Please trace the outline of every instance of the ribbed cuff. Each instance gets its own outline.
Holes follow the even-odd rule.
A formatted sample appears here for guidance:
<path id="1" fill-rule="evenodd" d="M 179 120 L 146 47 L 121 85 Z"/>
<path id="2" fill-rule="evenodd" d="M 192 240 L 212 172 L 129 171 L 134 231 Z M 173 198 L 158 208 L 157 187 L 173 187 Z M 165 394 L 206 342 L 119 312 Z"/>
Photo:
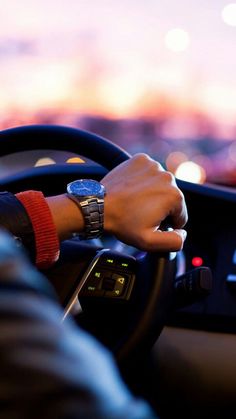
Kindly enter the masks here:
<path id="1" fill-rule="evenodd" d="M 59 250 L 60 248 L 58 236 L 51 212 L 47 202 L 42 192 L 30 190 L 29 191 L 21 192 L 15 195 L 24 207 L 31 221 L 34 230 L 36 253 L 36 266 L 40 269 L 47 269 L 57 261 L 59 257 Z"/>

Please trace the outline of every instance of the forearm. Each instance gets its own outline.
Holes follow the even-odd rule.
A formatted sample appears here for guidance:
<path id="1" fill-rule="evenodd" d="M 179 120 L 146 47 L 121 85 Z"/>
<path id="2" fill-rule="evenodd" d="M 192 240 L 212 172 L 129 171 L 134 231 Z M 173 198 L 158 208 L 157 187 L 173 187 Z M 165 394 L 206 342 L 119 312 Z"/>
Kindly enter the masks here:
<path id="1" fill-rule="evenodd" d="M 59 253 L 59 244 L 58 239 L 61 241 L 70 238 L 74 232 L 78 233 L 84 229 L 84 223 L 82 214 L 79 208 L 66 194 L 45 198 L 41 192 L 35 191 L 26 191 L 15 195 L 9 192 L 4 192 L 0 193 L 0 227 L 4 228 L 20 240 L 28 251 L 32 261 L 37 263 L 43 258 L 48 266 L 57 260 Z M 40 262 L 37 267 L 45 268 Z"/>

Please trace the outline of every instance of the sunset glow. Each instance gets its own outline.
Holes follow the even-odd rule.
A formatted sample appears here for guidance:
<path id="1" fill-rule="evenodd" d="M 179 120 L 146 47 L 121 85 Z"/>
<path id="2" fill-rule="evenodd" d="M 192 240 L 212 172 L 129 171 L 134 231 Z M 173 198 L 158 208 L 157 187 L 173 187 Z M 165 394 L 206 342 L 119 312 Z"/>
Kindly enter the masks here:
<path id="1" fill-rule="evenodd" d="M 234 44 L 235 34 L 227 32 L 231 29 L 224 22 L 233 25 L 236 3 L 226 5 L 223 12 L 214 0 L 209 0 L 200 4 L 193 0 L 168 0 L 162 3 L 151 0 L 140 2 L 129 0 L 122 2 L 103 0 L 96 2 L 92 0 L 40 0 L 8 0 L 1 5 L 0 46 L 0 122 L 3 127 L 20 123 L 35 122 L 42 113 L 45 118 L 53 114 L 64 123 L 70 121 L 71 115 L 92 115 L 110 118 L 165 118 L 163 133 L 173 133 L 174 138 L 179 138 L 185 131 L 186 135 L 198 135 L 196 124 L 200 117 L 216 124 L 217 132 L 225 132 L 228 139 L 233 132 L 236 121 L 236 58 L 234 52 Z"/>

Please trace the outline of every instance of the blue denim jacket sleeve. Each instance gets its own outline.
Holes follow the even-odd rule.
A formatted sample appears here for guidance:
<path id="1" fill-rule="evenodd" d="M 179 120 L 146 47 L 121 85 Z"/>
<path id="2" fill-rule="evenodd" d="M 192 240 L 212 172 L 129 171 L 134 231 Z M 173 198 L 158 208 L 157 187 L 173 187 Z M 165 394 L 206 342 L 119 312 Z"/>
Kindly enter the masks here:
<path id="1" fill-rule="evenodd" d="M 62 311 L 47 280 L 32 267 L 5 233 L 0 233 L 0 390 L 0 419 L 54 418 L 63 419 L 148 419 L 156 417 L 146 402 L 135 398 L 123 383 L 111 354 L 92 337 L 77 327 L 71 318 L 61 323 Z"/>

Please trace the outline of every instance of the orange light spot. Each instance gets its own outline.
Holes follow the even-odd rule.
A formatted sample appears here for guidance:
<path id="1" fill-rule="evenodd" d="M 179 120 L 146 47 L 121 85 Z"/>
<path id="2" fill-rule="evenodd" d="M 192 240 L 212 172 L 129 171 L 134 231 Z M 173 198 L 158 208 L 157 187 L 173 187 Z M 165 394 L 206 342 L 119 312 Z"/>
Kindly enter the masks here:
<path id="1" fill-rule="evenodd" d="M 82 164 L 86 162 L 81 158 L 79 157 L 72 157 L 70 158 L 65 162 L 71 164 L 77 163 Z"/>

